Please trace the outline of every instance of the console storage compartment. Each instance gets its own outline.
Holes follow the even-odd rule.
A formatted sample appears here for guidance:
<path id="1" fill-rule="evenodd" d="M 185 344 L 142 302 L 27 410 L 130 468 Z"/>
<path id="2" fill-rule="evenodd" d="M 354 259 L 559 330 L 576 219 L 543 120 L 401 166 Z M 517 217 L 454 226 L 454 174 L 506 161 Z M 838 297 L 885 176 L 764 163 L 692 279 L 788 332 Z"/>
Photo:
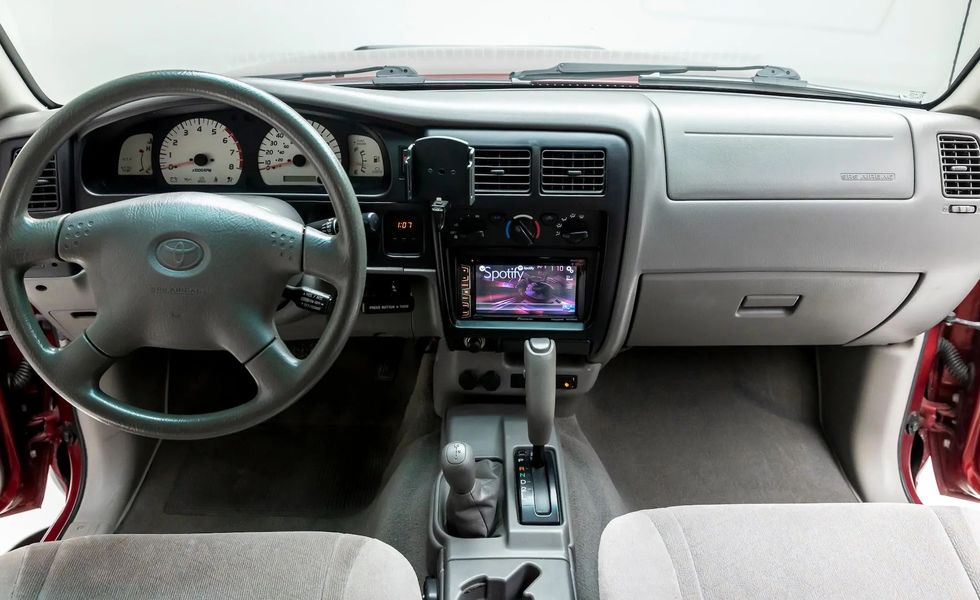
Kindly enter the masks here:
<path id="1" fill-rule="evenodd" d="M 795 272 L 738 272 L 734 273 L 689 273 L 647 274 L 642 277 L 627 345 L 647 346 L 744 345 L 841 345 L 852 341 L 878 326 L 897 310 L 910 294 L 919 277 L 916 273 Z"/>
<path id="2" fill-rule="evenodd" d="M 530 600 L 540 598 L 571 599 L 575 597 L 568 562 L 558 559 L 489 559 L 485 560 L 450 560 L 446 566 L 445 579 L 447 584 L 444 597 L 448 600 Z"/>

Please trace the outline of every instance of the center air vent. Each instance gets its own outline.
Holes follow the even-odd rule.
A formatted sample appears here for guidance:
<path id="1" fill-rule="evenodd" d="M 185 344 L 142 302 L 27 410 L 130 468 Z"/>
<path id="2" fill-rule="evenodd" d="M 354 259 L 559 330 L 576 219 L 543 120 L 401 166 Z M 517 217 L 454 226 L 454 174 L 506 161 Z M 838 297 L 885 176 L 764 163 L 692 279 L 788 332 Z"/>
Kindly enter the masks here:
<path id="1" fill-rule="evenodd" d="M 33 189 L 28 206 L 29 213 L 33 215 L 40 215 L 59 212 L 61 207 L 58 185 L 58 176 L 56 159 L 52 157 L 42 170 Z M 12 158 L 16 158 L 21 149 L 17 148 L 13 152 Z"/>
<path id="2" fill-rule="evenodd" d="M 475 150 L 475 162 L 474 181 L 476 194 L 525 194 L 530 192 L 531 164 L 531 153 L 529 149 L 512 149 L 479 148 Z"/>
<path id="3" fill-rule="evenodd" d="M 541 156 L 541 188 L 543 193 L 570 195 L 598 195 L 604 193 L 605 159 L 605 150 L 543 150 Z"/>
<path id="4" fill-rule="evenodd" d="M 946 197 L 970 197 L 980 195 L 980 145 L 975 137 L 969 135 L 955 134 L 939 134 L 938 139 L 942 172 L 943 192 Z"/>

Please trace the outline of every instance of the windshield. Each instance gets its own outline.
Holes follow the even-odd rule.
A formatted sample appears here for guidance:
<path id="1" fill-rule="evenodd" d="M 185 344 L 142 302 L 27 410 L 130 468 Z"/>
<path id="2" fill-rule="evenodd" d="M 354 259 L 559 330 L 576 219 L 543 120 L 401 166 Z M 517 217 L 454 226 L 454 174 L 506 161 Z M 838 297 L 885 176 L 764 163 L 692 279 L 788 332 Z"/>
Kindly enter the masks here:
<path id="1" fill-rule="evenodd" d="M 98 84 L 128 73 L 165 68 L 198 69 L 234 75 L 291 73 L 354 68 L 377 64 L 409 65 L 421 74 L 498 75 L 521 69 L 548 68 L 561 61 L 698 65 L 776 65 L 794 69 L 810 84 L 888 95 L 911 103 L 928 102 L 942 95 L 978 48 L 980 25 L 968 0 L 825 0 L 819 3 L 778 0 L 700 1 L 676 0 L 589 1 L 581 0 L 500 0 L 468 4 L 455 0 L 436 0 L 355 2 L 238 0 L 135 2 L 131 0 L 41 1 L 0 3 L 0 24 L 43 93 L 59 104 Z"/>

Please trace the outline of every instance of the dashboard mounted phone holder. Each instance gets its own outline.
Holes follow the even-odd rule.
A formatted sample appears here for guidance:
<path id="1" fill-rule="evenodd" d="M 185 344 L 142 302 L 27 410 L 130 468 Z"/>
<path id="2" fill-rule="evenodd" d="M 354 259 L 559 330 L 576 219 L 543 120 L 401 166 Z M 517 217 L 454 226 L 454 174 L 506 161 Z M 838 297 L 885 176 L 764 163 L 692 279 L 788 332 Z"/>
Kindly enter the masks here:
<path id="1" fill-rule="evenodd" d="M 475 202 L 474 161 L 475 150 L 466 142 L 457 138 L 438 136 L 432 136 L 418 139 L 408 148 L 406 165 L 409 176 L 408 192 L 410 201 L 434 202 L 441 201 L 452 207 L 469 207 Z"/>

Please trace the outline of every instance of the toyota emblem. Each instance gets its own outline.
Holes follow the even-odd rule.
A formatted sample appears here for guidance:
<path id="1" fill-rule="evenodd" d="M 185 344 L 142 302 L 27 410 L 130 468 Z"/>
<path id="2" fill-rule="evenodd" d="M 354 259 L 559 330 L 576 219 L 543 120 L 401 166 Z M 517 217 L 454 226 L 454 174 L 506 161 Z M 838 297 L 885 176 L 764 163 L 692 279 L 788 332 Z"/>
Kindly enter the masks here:
<path id="1" fill-rule="evenodd" d="M 160 264 L 169 269 L 176 271 L 185 271 L 193 268 L 200 264 L 204 257 L 204 251 L 201 245 L 189 239 L 183 238 L 173 238 L 162 241 L 157 247 L 156 257 Z"/>

